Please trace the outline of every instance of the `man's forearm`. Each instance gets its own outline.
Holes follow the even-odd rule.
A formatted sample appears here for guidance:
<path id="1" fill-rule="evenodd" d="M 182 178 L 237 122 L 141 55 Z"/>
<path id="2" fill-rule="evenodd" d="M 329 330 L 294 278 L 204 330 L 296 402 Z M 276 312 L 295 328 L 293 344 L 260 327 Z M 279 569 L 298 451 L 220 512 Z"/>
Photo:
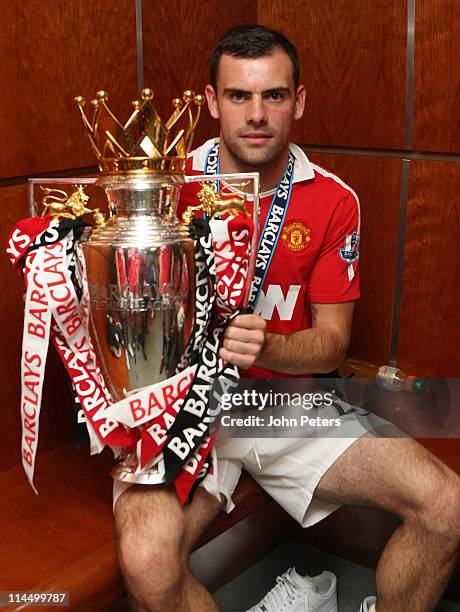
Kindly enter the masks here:
<path id="1" fill-rule="evenodd" d="M 289 374 L 300 374 L 329 372 L 338 367 L 345 357 L 349 342 L 344 342 L 343 337 L 333 329 L 324 329 L 317 327 L 300 331 L 290 335 L 283 335 L 270 333 L 266 335 L 266 339 L 261 353 L 255 364 L 268 369 Z"/>
<path id="2" fill-rule="evenodd" d="M 335 304 L 311 304 L 312 327 L 289 335 L 282 335 L 265 332 L 266 323 L 257 313 L 236 316 L 227 328 L 219 355 L 224 360 L 246 369 L 256 365 L 287 374 L 303 374 L 329 372 L 335 369 L 345 357 L 350 337 L 354 305 L 353 301 Z"/>

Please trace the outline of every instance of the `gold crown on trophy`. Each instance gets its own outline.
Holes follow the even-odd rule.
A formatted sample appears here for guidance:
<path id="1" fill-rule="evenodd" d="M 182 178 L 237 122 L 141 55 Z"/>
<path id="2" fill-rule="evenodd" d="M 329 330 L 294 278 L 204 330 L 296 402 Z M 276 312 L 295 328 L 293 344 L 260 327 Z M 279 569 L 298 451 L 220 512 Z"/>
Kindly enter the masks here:
<path id="1" fill-rule="evenodd" d="M 108 96 L 105 91 L 98 91 L 91 103 L 93 114 L 90 120 L 84 111 L 85 99 L 78 95 L 75 100 L 80 110 L 84 124 L 87 128 L 90 141 L 98 160 L 101 171 L 108 173 L 120 172 L 151 171 L 173 173 L 184 173 L 186 155 L 191 147 L 194 133 L 205 97 L 188 90 L 184 92 L 182 98 L 176 98 L 171 102 L 175 110 L 165 124 L 158 114 L 153 104 L 154 92 L 148 88 L 141 90 L 141 100 L 133 100 L 134 111 L 123 126 L 110 110 L 107 104 Z"/>

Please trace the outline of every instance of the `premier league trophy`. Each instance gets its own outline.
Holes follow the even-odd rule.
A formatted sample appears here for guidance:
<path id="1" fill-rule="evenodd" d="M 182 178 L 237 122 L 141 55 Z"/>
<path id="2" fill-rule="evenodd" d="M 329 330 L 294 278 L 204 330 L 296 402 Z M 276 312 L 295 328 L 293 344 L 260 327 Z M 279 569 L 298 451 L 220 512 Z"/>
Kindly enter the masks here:
<path id="1" fill-rule="evenodd" d="M 246 306 L 254 264 L 258 198 L 258 174 L 200 176 L 195 198 L 180 221 L 176 215 L 181 187 L 191 179 L 184 177 L 185 163 L 204 99 L 189 90 L 173 101 L 173 114 L 164 124 L 153 106 L 153 91 L 144 89 L 128 121 L 123 126 L 109 110 L 106 92 L 97 92 L 89 118 L 84 98 L 75 98 L 102 173 L 95 183 L 105 191 L 108 201 L 108 220 L 98 208 L 90 210 L 82 179 L 72 192 L 40 186 L 43 194 L 43 217 L 20 222 L 11 235 L 9 255 L 22 272 L 27 284 L 26 315 L 23 349 L 23 400 L 27 390 L 27 350 L 37 341 L 25 330 L 38 329 L 44 352 L 50 337 L 68 370 L 80 410 L 78 419 L 86 424 L 93 453 L 109 445 L 120 460 L 111 474 L 117 479 L 133 483 L 173 483 L 183 503 L 212 466 L 211 451 L 214 440 L 212 426 L 218 411 L 211 411 L 211 394 L 216 386 L 226 390 L 238 381 L 237 369 L 222 362 L 217 355 L 226 324 Z M 37 288 L 43 289 L 47 304 L 46 322 L 42 315 L 43 335 L 37 323 L 30 325 Z M 23 463 L 32 485 L 36 446 L 23 432 Z M 93 228 L 90 234 L 81 218 L 93 214 Z"/>
<path id="2" fill-rule="evenodd" d="M 108 109 L 106 93 L 99 91 L 93 103 L 95 110 L 91 123 L 84 114 L 84 101 L 80 96 L 77 101 L 103 174 L 96 183 L 103 187 L 108 197 L 111 218 L 107 224 L 96 230 L 83 245 L 95 343 L 102 372 L 114 401 L 120 400 L 145 386 L 172 376 L 189 339 L 194 315 L 194 245 L 187 226 L 180 223 L 176 215 L 179 193 L 184 180 L 185 159 L 204 99 L 186 91 L 182 99 L 174 100 L 175 112 L 165 125 L 158 116 L 152 103 L 153 93 L 145 88 L 141 102 L 134 102 L 135 110 L 125 127 L 121 126 Z M 179 129 L 172 140 L 173 128 L 185 114 L 189 115 L 190 121 L 186 129 Z"/>

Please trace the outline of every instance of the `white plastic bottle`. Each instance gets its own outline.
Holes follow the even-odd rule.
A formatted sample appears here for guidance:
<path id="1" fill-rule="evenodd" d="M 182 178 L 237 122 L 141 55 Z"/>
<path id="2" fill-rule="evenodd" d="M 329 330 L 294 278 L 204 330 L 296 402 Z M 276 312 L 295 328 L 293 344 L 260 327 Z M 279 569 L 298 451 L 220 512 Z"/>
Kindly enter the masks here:
<path id="1" fill-rule="evenodd" d="M 379 366 L 359 360 L 353 359 L 347 359 L 339 368 L 339 374 L 344 377 L 348 377 L 353 376 L 357 378 L 368 379 L 374 380 L 379 388 L 388 391 L 398 391 L 421 392 L 423 389 L 423 380 L 419 379 L 414 376 L 409 376 L 399 368 L 387 365 Z"/>

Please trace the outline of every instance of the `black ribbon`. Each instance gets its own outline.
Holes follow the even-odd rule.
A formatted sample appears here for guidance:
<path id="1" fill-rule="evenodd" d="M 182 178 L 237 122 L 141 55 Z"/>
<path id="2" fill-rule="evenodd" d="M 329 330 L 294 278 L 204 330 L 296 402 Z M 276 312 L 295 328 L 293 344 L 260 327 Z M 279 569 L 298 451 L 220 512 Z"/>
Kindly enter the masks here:
<path id="1" fill-rule="evenodd" d="M 163 450 L 165 469 L 165 483 L 170 484 L 209 434 L 211 426 L 215 421 L 220 411 L 219 404 L 217 410 L 211 411 L 210 404 L 212 387 L 216 384 L 226 389 L 237 385 L 239 378 L 237 366 L 228 364 L 220 370 L 218 354 L 221 342 L 227 326 L 241 311 L 236 311 L 223 322 L 219 321 L 215 308 L 216 286 L 215 266 L 211 232 L 209 222 L 204 220 L 196 220 L 193 224 L 193 233 L 195 241 L 196 280 L 197 288 L 202 287 L 197 293 L 197 303 L 201 300 L 208 302 L 196 306 L 201 318 L 195 324 L 191 339 L 186 349 L 180 368 L 190 364 L 197 364 L 196 372 L 181 409 L 168 431 L 168 441 Z M 207 274 L 207 284 L 203 278 Z M 209 461 L 206 470 L 211 466 Z"/>
<path id="2" fill-rule="evenodd" d="M 191 235 L 195 243 L 195 318 L 192 333 L 179 364 L 176 369 L 175 373 L 180 372 L 190 365 L 197 362 L 209 330 L 215 306 L 215 293 L 216 279 L 214 255 L 212 244 L 212 237 L 208 221 L 201 219 L 193 219 L 191 227 Z"/>

